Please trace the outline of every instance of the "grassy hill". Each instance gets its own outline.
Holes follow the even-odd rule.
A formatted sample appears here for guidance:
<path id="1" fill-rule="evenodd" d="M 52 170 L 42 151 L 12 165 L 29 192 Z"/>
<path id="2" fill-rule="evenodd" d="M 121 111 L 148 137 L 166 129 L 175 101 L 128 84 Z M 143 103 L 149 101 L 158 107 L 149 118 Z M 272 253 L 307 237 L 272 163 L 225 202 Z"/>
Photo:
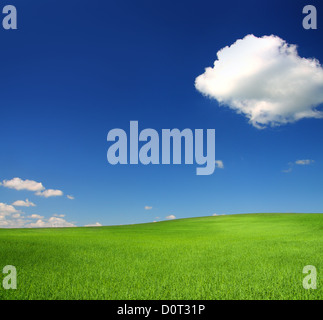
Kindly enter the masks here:
<path id="1" fill-rule="evenodd" d="M 6 265 L 14 265 L 17 269 L 17 290 L 5 290 L 0 286 L 0 299 L 249 299 L 323 299 L 323 285 L 320 281 L 320 275 L 323 271 L 323 214 L 246 214 L 184 219 L 145 224 L 107 227 L 48 229 L 0 229 L 0 271 Z M 304 265 L 314 265 L 318 273 L 317 290 L 305 290 L 301 284 L 305 276 L 302 272 Z"/>

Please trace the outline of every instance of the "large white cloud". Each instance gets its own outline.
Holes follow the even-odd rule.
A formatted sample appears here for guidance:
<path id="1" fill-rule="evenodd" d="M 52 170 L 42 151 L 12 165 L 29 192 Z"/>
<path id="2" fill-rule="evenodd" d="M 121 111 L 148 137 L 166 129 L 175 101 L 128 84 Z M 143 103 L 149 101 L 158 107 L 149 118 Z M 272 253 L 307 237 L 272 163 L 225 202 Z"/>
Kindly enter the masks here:
<path id="1" fill-rule="evenodd" d="M 17 177 L 10 180 L 4 180 L 2 183 L 3 186 L 9 188 L 17 190 L 40 191 L 45 189 L 42 183 L 31 180 L 23 180 Z"/>
<path id="2" fill-rule="evenodd" d="M 23 227 L 25 223 L 24 217 L 22 215 L 21 217 L 21 212 L 16 210 L 12 205 L 9 205 L 5 203 L 0 203 L 0 228 L 16 228 Z"/>
<path id="3" fill-rule="evenodd" d="M 19 219 L 12 218 L 14 219 L 3 219 L 5 220 L 0 219 L 0 228 L 23 228 L 25 226 L 26 222 L 24 219 Z"/>
<path id="4" fill-rule="evenodd" d="M 7 203 L 1 203 L 0 201 L 0 215 L 3 216 L 13 214 L 18 212 L 14 207 L 14 206 L 6 204 Z"/>
<path id="5" fill-rule="evenodd" d="M 66 221 L 65 219 L 56 217 L 51 217 L 48 219 L 40 219 L 35 222 L 36 223 L 33 222 L 26 225 L 25 227 L 30 228 L 50 228 L 61 227 L 59 228 L 66 227 L 74 227 L 76 226 L 72 223 Z"/>
<path id="6" fill-rule="evenodd" d="M 60 190 L 50 189 L 45 189 L 45 188 L 41 182 L 37 182 L 33 180 L 23 180 L 20 178 L 16 177 L 10 180 L 3 180 L 3 181 L 0 185 L 2 185 L 5 187 L 17 190 L 26 190 L 35 192 L 36 195 L 45 197 L 46 198 L 56 196 L 62 196 L 63 194 L 64 193 Z"/>
<path id="7" fill-rule="evenodd" d="M 42 216 L 35 214 L 30 215 L 26 218 L 16 211 L 12 211 L 12 209 L 2 206 L 6 204 L 0 204 L 0 210 L 3 209 L 5 210 L 0 211 L 0 228 L 43 228 L 66 227 L 75 227 L 75 224 L 71 223 L 60 217 L 53 216 L 47 219 Z M 37 219 L 36 222 L 33 222 L 33 219 Z M 5 205 L 10 207 L 10 205 Z"/>
<path id="8" fill-rule="evenodd" d="M 251 124 L 258 128 L 284 124 L 306 118 L 323 118 L 323 113 L 316 109 L 323 101 L 323 69 L 318 60 L 311 58 L 301 58 L 298 54 L 296 45 L 292 45 L 275 35 L 259 37 L 248 35 L 229 46 L 225 47 L 217 52 L 217 59 L 212 67 L 206 68 L 204 73 L 197 77 L 195 81 L 195 88 L 208 97 L 216 99 L 220 105 L 226 105 L 237 112 L 245 115 Z"/>
<path id="9" fill-rule="evenodd" d="M 0 228 L 31 228 L 48 227 L 46 228 L 53 227 L 76 227 L 73 223 L 69 222 L 62 218 L 66 216 L 62 214 L 58 215 L 56 214 L 49 218 L 48 219 L 36 214 L 29 215 L 27 218 L 24 216 L 24 212 L 18 211 L 13 205 L 9 205 L 5 203 L 0 202 Z M 29 219 L 37 219 L 36 223 Z"/>

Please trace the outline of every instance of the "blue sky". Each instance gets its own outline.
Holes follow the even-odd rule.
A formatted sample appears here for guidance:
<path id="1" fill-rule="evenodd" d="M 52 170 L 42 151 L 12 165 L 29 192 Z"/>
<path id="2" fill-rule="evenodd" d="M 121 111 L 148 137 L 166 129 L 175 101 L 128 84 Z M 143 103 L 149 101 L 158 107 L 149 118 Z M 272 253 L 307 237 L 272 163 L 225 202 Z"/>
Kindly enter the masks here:
<path id="1" fill-rule="evenodd" d="M 309 1 L 224 1 L 60 1 L 12 1 L 18 12 L 18 30 L 0 30 L 2 49 L 0 53 L 1 69 L 0 86 L 1 90 L 0 163 L 0 203 L 9 207 L 16 201 L 29 199 L 35 206 L 13 206 L 20 217 L 33 223 L 39 220 L 46 221 L 55 215 L 77 226 L 99 223 L 105 225 L 147 222 L 164 219 L 172 214 L 178 218 L 223 214 L 265 212 L 322 212 L 323 204 L 323 119 L 309 118 L 277 126 L 260 129 L 250 124 L 245 116 L 204 96 L 194 86 L 195 79 L 208 67 L 212 67 L 219 50 L 250 34 L 257 37 L 275 35 L 290 44 L 296 44 L 299 56 L 323 61 L 323 8 L 319 1 L 310 1 L 318 10 L 318 30 L 305 30 L 302 26 L 302 9 Z M 212 176 L 199 176 L 195 174 L 196 165 L 109 165 L 106 156 L 109 145 L 106 139 L 108 131 L 114 128 L 121 128 L 128 132 L 130 120 L 139 120 L 139 128 L 170 129 L 215 129 L 216 159 L 222 160 L 224 168 L 217 168 Z M 4 182 L 16 177 L 41 183 L 44 189 L 62 190 L 63 195 L 45 197 L 30 190 L 5 187 Z M 314 160 L 307 163 L 295 163 L 299 160 Z M 43 218 L 32 218 L 33 213 Z"/>

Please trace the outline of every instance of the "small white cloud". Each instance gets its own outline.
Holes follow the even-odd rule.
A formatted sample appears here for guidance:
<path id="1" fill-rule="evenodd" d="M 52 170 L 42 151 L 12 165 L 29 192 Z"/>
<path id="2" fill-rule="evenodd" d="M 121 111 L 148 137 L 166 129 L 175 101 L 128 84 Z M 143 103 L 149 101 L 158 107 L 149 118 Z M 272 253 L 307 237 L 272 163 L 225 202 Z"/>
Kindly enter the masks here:
<path id="1" fill-rule="evenodd" d="M 36 192 L 36 195 L 45 197 L 45 198 L 57 196 L 62 196 L 63 194 L 63 192 L 61 190 L 47 189 L 48 190 Z"/>
<path id="2" fill-rule="evenodd" d="M 213 216 L 217 216 L 219 215 L 215 213 L 213 214 L 211 215 Z"/>
<path id="3" fill-rule="evenodd" d="M 215 160 L 215 164 L 217 168 L 223 169 L 224 167 L 223 161 L 221 160 Z"/>
<path id="4" fill-rule="evenodd" d="M 52 216 L 57 217 L 59 217 L 62 218 L 66 216 L 63 214 L 55 214 Z"/>
<path id="5" fill-rule="evenodd" d="M 145 206 L 145 208 L 143 209 L 147 210 L 151 210 L 152 208 L 152 206 Z"/>
<path id="6" fill-rule="evenodd" d="M 23 180 L 17 177 L 10 180 L 3 180 L 3 181 L 2 185 L 5 187 L 17 190 L 40 191 L 45 189 L 42 183 L 31 180 Z"/>
<path id="7" fill-rule="evenodd" d="M 99 227 L 103 225 L 98 222 L 95 222 L 97 223 L 85 225 L 84 227 Z"/>
<path id="8" fill-rule="evenodd" d="M 17 206 L 27 207 L 31 207 L 32 205 L 32 207 L 36 206 L 32 201 L 31 203 L 28 199 L 24 200 L 26 201 L 20 200 L 15 201 L 12 205 Z"/>
<path id="9" fill-rule="evenodd" d="M 263 128 L 269 125 L 273 126 L 294 122 L 304 118 L 323 118 L 323 112 L 316 109 L 323 101 L 323 69 L 318 60 L 309 58 L 302 58 L 298 54 L 296 45 L 290 44 L 277 36 L 272 35 L 260 37 L 248 35 L 242 39 L 238 40 L 230 46 L 225 47 L 218 51 L 214 66 L 206 68 L 204 73 L 197 77 L 195 81 L 195 88 L 205 95 L 218 101 L 220 106 L 225 105 L 248 118 L 250 123 L 257 128 Z"/>
<path id="10" fill-rule="evenodd" d="M 307 159 L 305 160 L 299 160 L 295 161 L 295 164 L 300 165 L 309 165 L 315 162 L 314 161 L 314 160 Z"/>
<path id="11" fill-rule="evenodd" d="M 172 220 L 172 219 L 176 219 L 176 216 L 174 215 L 169 215 L 165 217 L 165 219 Z"/>
<path id="12" fill-rule="evenodd" d="M 71 195 L 67 195 L 66 197 L 71 200 L 74 200 L 75 198 L 75 197 Z"/>

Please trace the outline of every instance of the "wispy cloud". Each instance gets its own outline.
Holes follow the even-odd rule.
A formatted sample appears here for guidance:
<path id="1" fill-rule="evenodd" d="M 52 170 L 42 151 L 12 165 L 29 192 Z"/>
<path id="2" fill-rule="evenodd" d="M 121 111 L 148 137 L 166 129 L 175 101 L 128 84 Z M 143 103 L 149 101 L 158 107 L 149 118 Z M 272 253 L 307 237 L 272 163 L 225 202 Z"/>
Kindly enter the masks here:
<path id="1" fill-rule="evenodd" d="M 306 159 L 302 160 L 297 160 L 293 162 L 289 162 L 288 166 L 290 167 L 284 170 L 282 170 L 282 172 L 287 173 L 288 173 L 292 172 L 294 164 L 295 165 L 299 165 L 304 166 L 309 165 L 314 163 L 316 161 L 310 159 Z"/>
<path id="2" fill-rule="evenodd" d="M 299 160 L 295 161 L 295 164 L 300 165 L 309 165 L 315 162 L 314 161 L 314 160 L 307 159 L 305 160 Z"/>
<path id="3" fill-rule="evenodd" d="M 289 169 L 282 170 L 283 173 L 288 173 L 292 172 L 292 167 L 287 168 Z"/>
<path id="4" fill-rule="evenodd" d="M 225 105 L 248 118 L 250 123 L 257 128 L 263 128 L 269 125 L 274 126 L 294 122 L 304 118 L 323 118 L 323 112 L 315 109 L 319 105 L 323 102 L 323 69 L 318 60 L 299 57 L 296 45 L 290 44 L 277 36 L 272 35 L 260 37 L 248 35 L 242 39 L 238 40 L 230 46 L 226 46 L 219 51 L 213 67 L 206 68 L 204 73 L 197 77 L 195 81 L 195 88 L 205 95 L 218 101 L 220 106 Z"/>
<path id="5" fill-rule="evenodd" d="M 152 206 L 145 206 L 144 209 L 147 210 L 151 210 L 152 208 Z"/>
<path id="6" fill-rule="evenodd" d="M 75 198 L 75 197 L 71 195 L 67 195 L 66 197 L 71 200 L 74 200 Z"/>
<path id="7" fill-rule="evenodd" d="M 172 219 L 176 219 L 176 216 L 174 215 L 169 215 L 165 217 L 165 219 L 172 220 Z"/>

